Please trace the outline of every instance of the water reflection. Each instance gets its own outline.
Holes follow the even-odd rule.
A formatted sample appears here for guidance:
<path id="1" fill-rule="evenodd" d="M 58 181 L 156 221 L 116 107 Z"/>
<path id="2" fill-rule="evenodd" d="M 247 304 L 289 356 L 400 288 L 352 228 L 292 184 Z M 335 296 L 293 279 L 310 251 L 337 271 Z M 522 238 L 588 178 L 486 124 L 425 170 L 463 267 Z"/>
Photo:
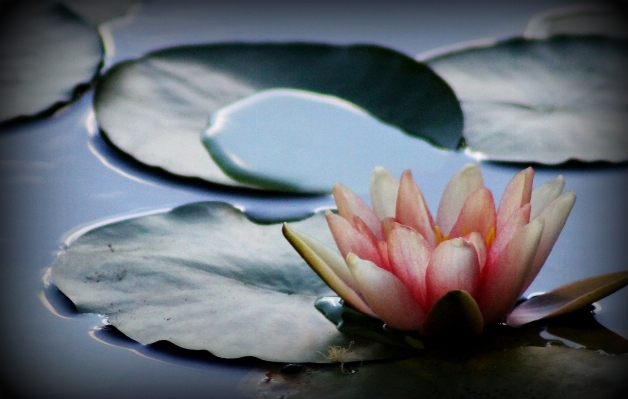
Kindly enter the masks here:
<path id="1" fill-rule="evenodd" d="M 230 359 L 223 359 L 215 356 L 204 350 L 195 350 L 183 349 L 167 341 L 161 341 L 151 344 L 143 345 L 129 338 L 113 326 L 108 325 L 106 326 L 98 326 L 87 333 L 90 337 L 104 344 L 128 350 L 142 357 L 161 362 L 175 364 L 181 366 L 199 369 L 205 369 L 213 367 L 217 365 L 246 369 L 262 364 L 263 362 L 254 358 Z"/>
<path id="2" fill-rule="evenodd" d="M 60 291 L 58 289 L 51 281 L 51 268 L 49 267 L 44 272 L 42 277 L 43 285 L 43 289 L 38 295 L 39 298 L 43 305 L 56 316 L 66 319 L 70 319 L 76 317 L 80 314 L 72 301 Z"/>
<path id="3" fill-rule="evenodd" d="M 375 166 L 384 166 L 398 176 L 407 167 L 432 176 L 450 163 L 462 163 L 470 161 L 464 154 L 439 149 L 406 133 L 399 128 L 380 121 L 363 109 L 340 98 L 301 90 L 287 89 L 276 89 L 263 91 L 232 104 L 214 114 L 209 127 L 203 135 L 203 141 L 217 163 L 230 175 L 243 182 L 269 188 L 314 192 L 328 192 L 335 182 L 339 181 L 358 192 L 368 192 L 368 175 Z"/>
<path id="4" fill-rule="evenodd" d="M 225 186 L 208 182 L 200 179 L 178 176 L 168 173 L 160 169 L 148 166 L 141 163 L 112 146 L 100 132 L 93 125 L 88 131 L 88 149 L 105 167 L 126 179 L 161 190 L 165 187 L 173 188 L 197 196 L 198 200 L 212 200 L 226 202 L 246 210 L 251 219 L 266 222 L 270 222 L 304 218 L 317 209 L 328 209 L 333 203 L 330 195 L 318 195 L 254 190 Z M 89 116 L 86 125 L 91 125 Z"/>

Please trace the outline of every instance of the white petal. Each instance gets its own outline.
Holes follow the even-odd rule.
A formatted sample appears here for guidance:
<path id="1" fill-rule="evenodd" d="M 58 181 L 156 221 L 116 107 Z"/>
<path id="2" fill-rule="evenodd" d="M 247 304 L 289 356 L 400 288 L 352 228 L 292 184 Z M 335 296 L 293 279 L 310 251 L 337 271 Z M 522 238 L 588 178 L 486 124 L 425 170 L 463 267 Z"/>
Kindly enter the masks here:
<path id="1" fill-rule="evenodd" d="M 454 175 L 447 185 L 440 202 L 436 217 L 436 225 L 438 225 L 443 235 L 448 235 L 454 225 L 463 206 L 467 198 L 476 190 L 484 187 L 483 179 L 480 170 L 476 164 L 466 164 Z"/>
<path id="2" fill-rule="evenodd" d="M 520 296 L 526 290 L 536 277 L 547 259 L 564 226 L 574 204 L 576 197 L 574 192 L 568 192 L 562 194 L 555 199 L 538 215 L 537 220 L 541 219 L 545 221 L 545 225 L 539 246 L 523 287 L 520 293 Z"/>
<path id="3" fill-rule="evenodd" d="M 531 200 L 530 202 L 532 207 L 530 216 L 531 220 L 535 219 L 540 213 L 544 209 L 556 198 L 561 194 L 565 184 L 564 176 L 560 175 L 554 179 L 544 183 L 533 190 Z"/>
<path id="4" fill-rule="evenodd" d="M 389 171 L 382 167 L 377 166 L 372 172 L 371 177 L 370 193 L 373 210 L 380 220 L 382 220 L 388 217 L 395 217 L 396 206 L 399 183 Z"/>
<path id="5" fill-rule="evenodd" d="M 380 268 L 371 262 L 359 258 L 353 254 L 348 254 L 347 263 L 357 282 L 359 290 L 375 314 L 390 327 L 399 330 L 418 330 L 424 318 L 424 314 L 412 295 L 402 282 L 390 272 Z"/>

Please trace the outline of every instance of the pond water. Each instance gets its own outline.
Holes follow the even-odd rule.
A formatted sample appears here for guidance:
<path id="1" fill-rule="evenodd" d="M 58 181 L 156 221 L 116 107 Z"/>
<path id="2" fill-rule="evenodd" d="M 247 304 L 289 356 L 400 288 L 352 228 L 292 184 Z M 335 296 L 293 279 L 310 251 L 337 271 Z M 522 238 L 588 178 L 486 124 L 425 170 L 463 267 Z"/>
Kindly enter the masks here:
<path id="1" fill-rule="evenodd" d="M 69 302 L 49 284 L 47 271 L 69 235 L 100 221 L 164 209 L 196 201 L 224 201 L 243 207 L 255 217 L 268 219 L 295 218 L 334 204 L 329 196 L 274 195 L 228 188 L 176 177 L 141 165 L 111 147 L 101 136 L 94 122 L 91 91 L 74 103 L 62 108 L 50 117 L 1 127 L 0 136 L 1 270 L 0 309 L 5 324 L 0 335 L 2 386 L 24 397 L 73 398 L 131 397 L 135 394 L 153 398 L 246 397 L 237 385 L 256 363 L 251 359 L 227 361 L 206 354 L 180 350 L 169 344 L 142 346 L 103 325 L 103 316 L 77 313 Z M 333 43 L 377 43 L 413 56 L 436 48 L 474 39 L 521 35 L 531 15 L 568 2 L 508 2 L 479 4 L 395 3 L 385 5 L 377 3 L 270 3 L 202 4 L 153 1 L 142 5 L 131 15 L 105 26 L 108 48 L 107 66 L 155 49 L 180 44 L 224 41 L 303 40 Z M 548 262 L 527 293 L 548 290 L 574 280 L 625 269 L 628 233 L 623 226 L 626 214 L 628 170 L 627 166 L 596 166 L 537 168 L 536 183 L 542 182 L 562 173 L 567 181 L 566 190 L 574 190 L 579 195 L 574 210 Z M 628 320 L 623 306 L 628 300 L 626 288 L 600 302 L 596 321 L 628 339 Z M 454 163 L 433 168 L 418 178 L 430 208 L 434 209 L 451 174 L 465 161 L 467 155 L 458 154 Z M 482 164 L 485 181 L 497 196 L 518 167 L 495 164 Z"/>

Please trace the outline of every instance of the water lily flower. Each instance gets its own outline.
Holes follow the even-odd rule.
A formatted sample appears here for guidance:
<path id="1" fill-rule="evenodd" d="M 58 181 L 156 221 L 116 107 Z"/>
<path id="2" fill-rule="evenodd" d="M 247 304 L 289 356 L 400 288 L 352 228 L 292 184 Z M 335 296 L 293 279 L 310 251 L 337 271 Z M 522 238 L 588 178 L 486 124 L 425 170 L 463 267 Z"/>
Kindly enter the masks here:
<path id="1" fill-rule="evenodd" d="M 372 173 L 370 190 L 372 209 L 358 196 L 339 183 L 332 188 L 339 214 L 327 211 L 325 215 L 338 250 L 331 248 L 284 223 L 283 234 L 311 267 L 347 304 L 366 314 L 380 319 L 390 328 L 402 330 L 419 330 L 422 335 L 431 335 L 458 329 L 475 334 L 481 333 L 485 325 L 506 322 L 517 301 L 539 273 L 567 220 L 576 198 L 573 192 L 562 193 L 565 182 L 562 175 L 532 190 L 534 172 L 531 167 L 517 173 L 508 184 L 496 208 L 491 191 L 486 188 L 479 168 L 474 164 L 468 164 L 455 174 L 446 187 L 434 219 L 409 170 L 404 171 L 399 182 L 385 168 L 377 167 Z M 565 297 L 559 296 L 560 307 L 555 303 L 548 309 L 536 307 L 516 316 L 511 324 L 518 325 L 543 317 L 557 315 L 600 298 L 589 294 L 596 289 L 605 296 L 627 284 L 628 274 L 623 272 L 592 283 L 584 281 L 575 295 L 571 286 L 565 289 L 570 293 Z"/>

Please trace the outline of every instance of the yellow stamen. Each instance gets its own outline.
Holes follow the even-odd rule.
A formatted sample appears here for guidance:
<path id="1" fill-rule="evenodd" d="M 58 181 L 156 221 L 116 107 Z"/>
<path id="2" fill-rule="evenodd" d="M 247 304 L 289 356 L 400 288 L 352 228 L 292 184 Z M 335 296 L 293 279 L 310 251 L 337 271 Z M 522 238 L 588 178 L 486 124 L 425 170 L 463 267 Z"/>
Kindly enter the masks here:
<path id="1" fill-rule="evenodd" d="M 495 229 L 495 227 L 491 227 L 485 239 L 485 241 L 487 248 L 490 248 L 495 240 L 496 236 Z"/>
<path id="2" fill-rule="evenodd" d="M 447 235 L 443 236 L 439 226 L 437 225 L 434 226 L 436 237 L 436 244 L 438 245 L 444 241 L 448 240 L 449 238 L 449 236 Z"/>
<path id="3" fill-rule="evenodd" d="M 468 226 L 464 226 L 463 224 L 462 233 L 463 233 L 462 235 L 463 237 L 469 234 L 469 230 Z"/>

